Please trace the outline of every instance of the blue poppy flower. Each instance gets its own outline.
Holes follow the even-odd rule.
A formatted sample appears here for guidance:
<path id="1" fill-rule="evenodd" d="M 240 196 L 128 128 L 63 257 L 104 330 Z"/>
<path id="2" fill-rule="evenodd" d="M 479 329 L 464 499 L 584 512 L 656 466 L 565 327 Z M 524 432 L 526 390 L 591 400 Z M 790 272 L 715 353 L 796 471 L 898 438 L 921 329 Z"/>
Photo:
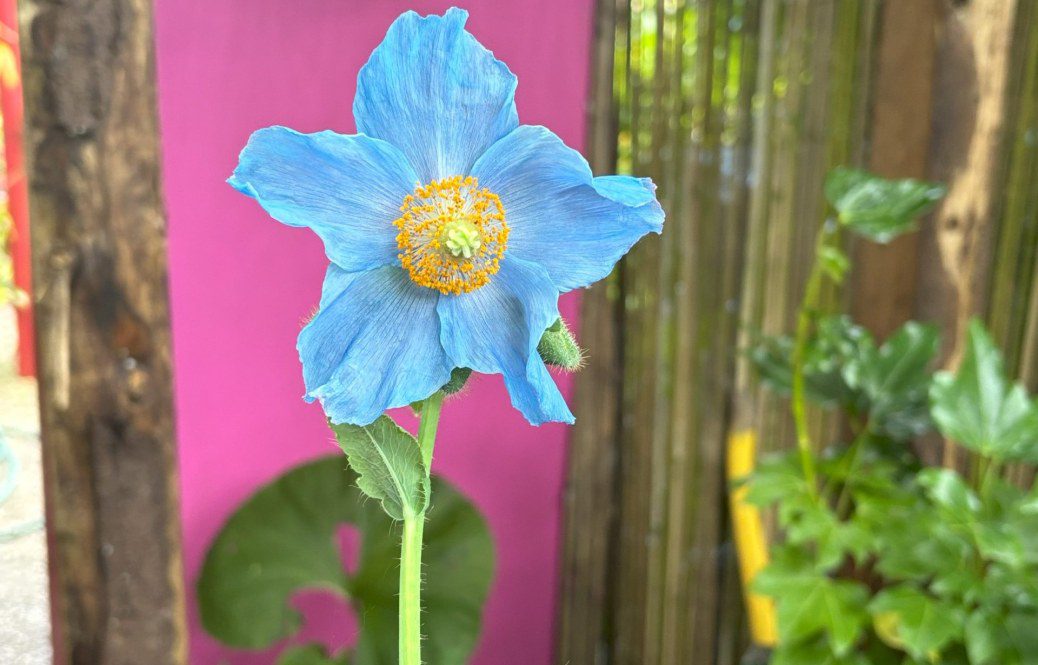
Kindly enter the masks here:
<path id="1" fill-rule="evenodd" d="M 354 110 L 358 134 L 347 136 L 328 131 L 305 135 L 280 126 L 254 132 L 229 183 L 253 198 L 278 222 L 311 228 L 322 240 L 330 261 L 317 314 L 300 333 L 298 344 L 308 401 L 319 400 L 333 423 L 368 424 L 386 410 L 423 399 L 445 384 L 455 366 L 503 375 L 514 406 L 534 425 L 549 421 L 573 422 L 573 417 L 535 348 L 544 331 L 558 318 L 558 295 L 601 279 L 642 235 L 661 231 L 664 217 L 650 180 L 621 176 L 594 177 L 586 161 L 544 127 L 519 125 L 514 99 L 517 78 L 464 28 L 467 12 L 454 8 L 442 16 L 405 13 L 396 20 L 359 74 Z"/>

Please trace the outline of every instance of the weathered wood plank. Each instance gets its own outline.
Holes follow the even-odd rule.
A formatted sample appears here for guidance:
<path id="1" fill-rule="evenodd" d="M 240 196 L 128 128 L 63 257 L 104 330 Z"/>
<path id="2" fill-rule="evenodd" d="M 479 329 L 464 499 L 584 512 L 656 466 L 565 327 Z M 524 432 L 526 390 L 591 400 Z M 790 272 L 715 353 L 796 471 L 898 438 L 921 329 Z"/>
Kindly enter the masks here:
<path id="1" fill-rule="evenodd" d="M 934 221 L 922 230 L 917 311 L 925 319 L 937 322 L 949 333 L 945 341 L 944 358 L 956 356 L 955 339 L 962 337 L 969 317 L 985 312 L 996 225 L 994 219 L 1003 173 L 1002 158 L 1014 21 L 1018 7 L 1016 0 L 972 0 L 966 3 L 942 0 L 940 8 L 934 95 L 935 112 L 931 158 L 932 177 L 949 185 L 948 194 L 934 215 Z"/>
<path id="2" fill-rule="evenodd" d="M 174 444 L 169 320 L 166 284 L 165 219 L 161 200 L 151 4 L 149 0 L 59 1 L 24 0 L 21 15 L 36 305 L 42 430 L 57 662 L 110 665 L 187 663 Z"/>

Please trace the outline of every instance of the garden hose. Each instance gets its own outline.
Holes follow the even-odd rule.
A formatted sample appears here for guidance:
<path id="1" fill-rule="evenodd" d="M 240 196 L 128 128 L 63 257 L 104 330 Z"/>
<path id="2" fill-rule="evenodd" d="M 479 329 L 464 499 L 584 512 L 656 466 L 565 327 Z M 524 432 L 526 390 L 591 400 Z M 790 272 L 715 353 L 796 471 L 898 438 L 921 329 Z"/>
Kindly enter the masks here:
<path id="1" fill-rule="evenodd" d="M 0 478 L 0 505 L 4 504 L 10 497 L 17 486 L 21 470 L 21 465 L 8 441 L 4 430 L 0 427 L 0 466 L 7 470 Z M 43 529 L 44 521 L 41 517 L 16 523 L 11 526 L 0 528 L 0 544 L 12 541 Z"/>

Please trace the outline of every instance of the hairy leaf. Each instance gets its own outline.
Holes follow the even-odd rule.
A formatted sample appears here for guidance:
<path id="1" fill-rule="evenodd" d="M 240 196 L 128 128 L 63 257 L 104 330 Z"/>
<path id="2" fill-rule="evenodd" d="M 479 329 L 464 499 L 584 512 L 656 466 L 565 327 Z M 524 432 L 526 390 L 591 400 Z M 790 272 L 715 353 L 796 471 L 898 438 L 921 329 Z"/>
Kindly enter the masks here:
<path id="1" fill-rule="evenodd" d="M 339 445 L 347 457 L 350 465 L 358 474 L 358 485 L 365 494 L 380 501 L 387 514 L 397 520 L 420 515 L 426 506 L 429 493 L 428 471 L 425 467 L 418 444 L 414 437 L 400 427 L 388 416 L 384 415 L 368 426 L 343 425 L 331 425 Z"/>

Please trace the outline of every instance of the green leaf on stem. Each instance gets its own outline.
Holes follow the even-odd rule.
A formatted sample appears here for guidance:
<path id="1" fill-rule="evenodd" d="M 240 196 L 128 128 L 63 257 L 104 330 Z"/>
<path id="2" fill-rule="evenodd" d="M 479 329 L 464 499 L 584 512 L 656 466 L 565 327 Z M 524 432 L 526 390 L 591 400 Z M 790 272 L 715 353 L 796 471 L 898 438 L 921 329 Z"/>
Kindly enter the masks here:
<path id="1" fill-rule="evenodd" d="M 928 407 L 928 390 L 931 379 L 928 369 L 938 349 L 939 333 L 937 327 L 910 322 L 897 329 L 878 349 L 872 344 L 859 345 L 860 353 L 848 359 L 843 370 L 844 379 L 852 389 L 862 392 L 868 404 L 869 420 L 872 429 L 899 439 L 908 439 L 925 432 L 930 426 Z"/>
<path id="2" fill-rule="evenodd" d="M 827 640 L 823 639 L 818 639 L 792 644 L 778 644 L 768 665 L 837 665 L 880 665 L 871 660 L 863 654 L 851 653 L 841 656 L 834 654 Z"/>
<path id="3" fill-rule="evenodd" d="M 357 488 L 357 473 L 347 467 L 340 454 L 298 466 L 259 490 L 235 511 L 218 535 L 207 554 L 197 586 L 202 623 L 207 632 L 225 644 L 237 648 L 264 649 L 300 630 L 300 616 L 289 604 L 294 594 L 306 589 L 328 590 L 351 604 L 362 622 L 357 646 L 349 657 L 350 665 L 394 665 L 397 661 L 397 615 L 400 526 Z M 482 610 L 493 574 L 493 546 L 486 522 L 472 504 L 443 480 L 432 478 L 433 497 L 425 527 L 423 611 L 424 659 L 431 665 L 464 665 L 479 636 Z M 336 538 L 338 527 L 352 524 L 362 536 L 356 572 L 345 571 Z M 298 658 L 315 655 L 306 649 Z"/>
<path id="4" fill-rule="evenodd" d="M 842 375 L 842 368 L 848 359 L 860 355 L 862 347 L 872 347 L 872 338 L 865 329 L 853 323 L 849 317 L 840 315 L 822 317 L 818 320 L 816 332 L 808 341 L 804 359 L 805 393 L 807 398 L 814 402 L 827 406 L 839 405 L 852 410 L 859 406 L 855 403 L 856 395 L 847 385 Z M 785 395 L 791 394 L 793 341 L 789 336 L 768 336 L 750 350 L 750 358 L 762 381 L 775 391 Z"/>
<path id="5" fill-rule="evenodd" d="M 401 428 L 388 416 L 384 415 L 370 425 L 360 426 L 346 424 L 331 425 L 339 445 L 347 457 L 350 465 L 358 474 L 358 486 L 369 497 L 379 500 L 388 515 L 397 520 L 419 515 L 426 509 L 429 493 L 429 479 L 418 444 L 413 436 Z"/>
<path id="6" fill-rule="evenodd" d="M 781 564 L 771 564 L 754 579 L 753 587 L 758 592 L 775 598 L 780 641 L 791 644 L 812 638 L 821 633 L 828 635 L 832 651 L 837 656 L 847 655 L 862 634 L 867 616 L 864 610 L 868 597 L 868 589 L 858 582 L 833 580 L 825 574 L 811 572 L 810 568 L 790 569 Z"/>
<path id="7" fill-rule="evenodd" d="M 1007 658 L 1007 651 L 1011 649 L 1011 639 L 1005 627 L 1005 617 L 985 609 L 981 608 L 970 613 L 966 621 L 964 634 L 967 651 L 971 665 L 1006 665 L 1011 660 Z"/>
<path id="8" fill-rule="evenodd" d="M 946 193 L 946 188 L 941 184 L 918 181 L 912 179 L 888 180 L 861 170 L 839 167 L 831 171 L 827 177 L 824 188 L 826 197 L 838 214 L 839 221 L 853 230 L 879 243 L 885 243 L 902 234 L 913 229 L 915 221 L 919 216 L 929 211 Z"/>
<path id="9" fill-rule="evenodd" d="M 748 490 L 745 498 L 748 503 L 761 507 L 767 507 L 777 502 L 794 497 L 806 497 L 810 494 L 795 452 L 788 451 L 764 456 L 747 480 Z"/>
<path id="10" fill-rule="evenodd" d="M 869 610 L 878 626 L 888 626 L 884 633 L 886 639 L 896 641 L 916 660 L 933 662 L 939 657 L 940 651 L 952 641 L 961 637 L 963 632 L 964 612 L 960 608 L 931 597 L 909 585 L 902 585 L 886 589 L 878 594 L 869 606 Z"/>
<path id="11" fill-rule="evenodd" d="M 974 522 L 981 505 L 980 500 L 956 471 L 950 469 L 931 467 L 920 472 L 917 478 L 933 502 L 950 512 L 955 519 L 953 521 L 961 525 L 967 525 Z"/>
<path id="12" fill-rule="evenodd" d="M 997 461 L 1025 461 L 1038 462 L 1038 410 L 1021 384 L 1011 384 L 1005 376 L 1001 355 L 979 320 L 972 320 L 969 326 L 966 350 L 959 368 L 955 375 L 944 371 L 935 376 L 930 390 L 931 414 L 941 433 L 968 448 Z"/>

